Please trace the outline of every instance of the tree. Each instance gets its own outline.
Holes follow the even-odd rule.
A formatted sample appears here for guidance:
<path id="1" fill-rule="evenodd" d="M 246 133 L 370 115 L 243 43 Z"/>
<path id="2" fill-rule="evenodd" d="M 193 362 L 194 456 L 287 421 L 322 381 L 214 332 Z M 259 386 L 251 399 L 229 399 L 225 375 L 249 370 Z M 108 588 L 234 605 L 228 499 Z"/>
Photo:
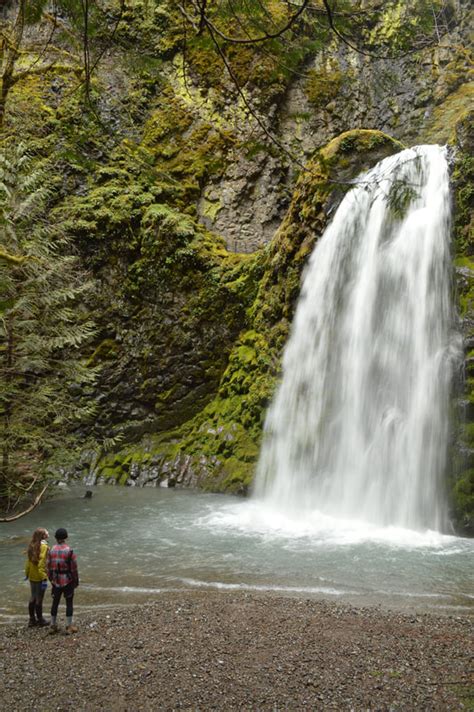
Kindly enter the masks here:
<path id="1" fill-rule="evenodd" d="M 71 245 L 58 226 L 51 226 L 46 218 L 53 191 L 51 177 L 38 159 L 28 152 L 23 144 L 9 144 L 0 153 L 0 468 L 0 503 L 8 512 L 28 492 L 34 492 L 45 485 L 54 468 L 63 459 L 75 428 L 95 411 L 83 396 L 85 389 L 95 381 L 96 369 L 89 366 L 79 351 L 94 334 L 94 325 L 88 317 L 84 302 L 93 285 L 81 268 L 78 257 L 71 252 Z"/>
<path id="2" fill-rule="evenodd" d="M 90 89 L 92 73 L 97 67 L 106 49 L 112 40 L 122 16 L 126 0 L 119 0 L 116 18 L 109 32 L 106 14 L 97 3 L 86 0 L 55 0 L 51 3 L 46 0 L 20 0 L 16 3 L 5 0 L 5 7 L 0 10 L 0 128 L 3 126 L 7 101 L 11 89 L 19 81 L 34 74 L 44 74 L 52 70 L 56 73 L 75 74 L 79 81 L 78 87 L 83 85 L 86 102 L 90 104 Z M 25 42 L 25 32 L 28 26 L 41 24 L 45 31 L 38 36 L 45 38 L 37 45 Z M 97 44 L 96 52 L 92 53 L 92 44 Z"/>
<path id="3" fill-rule="evenodd" d="M 53 44 L 53 36 L 57 27 L 57 21 L 56 17 L 44 14 L 47 6 L 47 0 L 19 0 L 15 9 L 14 4 L 6 2 L 2 12 L 0 23 L 0 128 L 4 125 L 5 109 L 9 94 L 13 86 L 22 79 L 33 74 L 43 74 L 54 68 L 56 72 L 78 72 L 78 65 L 73 56 L 66 50 Z M 49 35 L 40 50 L 25 47 L 24 37 L 26 28 L 40 21 L 44 16 L 51 25 Z M 60 59 L 65 59 L 67 63 L 60 63 Z"/>

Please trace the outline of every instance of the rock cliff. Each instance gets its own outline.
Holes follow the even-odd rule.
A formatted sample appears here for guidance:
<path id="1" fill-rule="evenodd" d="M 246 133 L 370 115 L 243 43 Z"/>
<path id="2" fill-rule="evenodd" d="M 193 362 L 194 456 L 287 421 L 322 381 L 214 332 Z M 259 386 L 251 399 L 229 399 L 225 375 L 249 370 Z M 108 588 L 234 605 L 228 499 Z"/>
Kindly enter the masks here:
<path id="1" fill-rule="evenodd" d="M 64 225 L 95 282 L 94 295 L 87 306 L 99 330 L 87 353 L 90 363 L 102 367 L 97 385 L 85 395 L 98 407 L 96 420 L 75 433 L 84 450 L 76 471 L 95 481 L 177 484 L 245 493 L 251 484 L 265 411 L 278 378 L 280 361 L 306 260 L 351 179 L 389 153 L 420 143 L 448 143 L 453 146 L 454 234 L 453 250 L 460 319 L 466 346 L 466 370 L 459 377 L 453 419 L 453 443 L 449 482 L 454 518 L 460 531 L 472 532 L 474 452 L 473 328 L 472 129 L 468 112 L 473 96 L 468 36 L 472 13 L 467 2 L 445 2 L 433 25 L 431 4 L 387 3 L 384 10 L 370 2 L 348 4 L 358 13 L 360 45 L 357 49 L 333 31 L 318 2 L 318 16 L 303 19 L 288 43 L 273 44 L 264 52 L 251 45 L 226 45 L 227 66 L 210 40 L 189 30 L 175 3 L 127 2 L 117 23 L 118 3 L 102 2 L 108 38 L 92 78 L 88 104 L 82 101 L 75 74 L 56 65 L 42 73 L 27 73 L 9 89 L 3 137 L 23 138 L 54 169 L 58 191 L 49 218 Z M 29 39 L 36 43 L 48 34 L 45 18 L 28 27 Z M 63 35 L 58 41 L 65 53 L 72 28 L 64 18 Z M 16 4 L 7 3 L 3 20 L 11 22 Z"/>

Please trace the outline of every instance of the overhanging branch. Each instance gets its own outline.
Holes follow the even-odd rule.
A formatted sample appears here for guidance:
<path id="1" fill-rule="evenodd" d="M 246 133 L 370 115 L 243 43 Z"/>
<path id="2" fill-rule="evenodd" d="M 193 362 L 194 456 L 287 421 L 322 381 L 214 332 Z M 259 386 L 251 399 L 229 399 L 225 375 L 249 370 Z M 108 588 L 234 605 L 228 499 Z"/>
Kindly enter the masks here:
<path id="1" fill-rule="evenodd" d="M 30 512 L 38 506 L 42 499 L 49 485 L 47 483 L 43 488 L 29 507 L 18 514 L 7 517 L 0 518 L 0 523 L 5 523 L 14 521 L 24 516 Z"/>
<path id="2" fill-rule="evenodd" d="M 272 33 L 264 33 L 263 35 L 253 38 L 238 38 L 229 36 L 222 32 L 209 18 L 205 11 L 207 6 L 203 1 L 201 6 L 198 2 L 191 1 L 191 3 L 199 14 L 199 26 L 194 22 L 181 4 L 178 3 L 178 9 L 197 30 L 197 34 L 201 34 L 203 30 L 204 26 L 227 42 L 237 44 L 253 44 L 265 42 L 271 39 L 275 39 L 286 33 L 307 8 L 309 4 L 309 0 L 303 0 L 302 4 L 297 11 L 293 14 L 285 25 L 276 32 Z"/>

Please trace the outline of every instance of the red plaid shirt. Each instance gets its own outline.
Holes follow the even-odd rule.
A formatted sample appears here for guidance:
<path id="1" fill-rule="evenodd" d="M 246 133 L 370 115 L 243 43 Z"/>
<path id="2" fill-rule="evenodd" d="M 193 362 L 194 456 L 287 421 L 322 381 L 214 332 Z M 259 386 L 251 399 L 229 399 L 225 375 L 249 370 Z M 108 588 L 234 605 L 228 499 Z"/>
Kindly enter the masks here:
<path id="1" fill-rule="evenodd" d="M 67 544 L 63 543 L 54 545 L 49 551 L 47 557 L 47 568 L 48 578 L 54 586 L 63 587 L 72 582 L 76 588 L 79 584 L 78 570 L 77 563 L 77 559 L 75 554 Z"/>

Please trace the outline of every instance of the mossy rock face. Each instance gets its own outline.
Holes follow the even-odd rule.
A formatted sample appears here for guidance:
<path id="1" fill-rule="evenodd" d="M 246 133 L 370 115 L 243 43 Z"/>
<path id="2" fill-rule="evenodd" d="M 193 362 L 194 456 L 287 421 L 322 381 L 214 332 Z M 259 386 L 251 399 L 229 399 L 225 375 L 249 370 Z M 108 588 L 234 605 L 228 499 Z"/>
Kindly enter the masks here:
<path id="1" fill-rule="evenodd" d="M 383 158 L 404 148 L 389 137 L 377 131 L 357 130 L 340 135 L 318 153 L 301 174 L 286 218 L 271 244 L 264 250 L 239 268 L 236 279 L 227 281 L 227 289 L 236 290 L 247 303 L 246 325 L 230 350 L 215 393 L 204 408 L 190 419 L 150 443 L 150 451 L 155 458 L 161 458 L 161 468 L 168 478 L 170 471 L 176 484 L 193 484 L 213 491 L 248 492 L 254 475 L 265 414 L 278 381 L 282 355 L 300 288 L 302 272 L 315 243 L 324 230 L 332 210 L 350 186 L 349 182 Z M 164 392 L 161 397 L 172 402 L 177 394 Z M 156 255 L 152 270 L 159 270 L 160 260 Z M 166 254 L 166 246 L 159 246 L 158 252 Z"/>
<path id="2" fill-rule="evenodd" d="M 337 61 L 333 61 L 317 69 L 309 70 L 308 77 L 305 89 L 308 100 L 311 105 L 317 107 L 323 107 L 338 96 L 341 85 L 344 79 L 344 75 Z"/>
<path id="3" fill-rule="evenodd" d="M 453 471 L 450 483 L 450 489 L 453 521 L 456 528 L 460 533 L 474 536 L 474 491 L 473 487 L 474 459 L 474 225 L 473 221 L 474 209 L 474 112 L 467 112 L 457 123 L 455 131 L 457 146 L 452 177 L 454 196 L 454 221 L 453 230 L 456 286 L 458 305 L 459 319 L 464 343 L 465 357 L 462 375 L 457 384 L 458 392 L 456 407 L 458 427 L 456 442 L 453 449 L 452 466 Z"/>
<path id="4" fill-rule="evenodd" d="M 257 327 L 282 322 L 287 330 L 287 322 L 291 321 L 295 304 L 300 288 L 302 270 L 317 239 L 322 234 L 332 211 L 336 209 L 354 179 L 382 159 L 403 149 L 403 145 L 378 131 L 358 129 L 341 134 L 315 155 L 302 172 L 296 187 L 290 207 L 281 227 L 265 254 L 265 271 L 256 300 L 251 309 Z"/>
<path id="5" fill-rule="evenodd" d="M 422 140 L 426 143 L 434 143 L 443 144 L 456 142 L 455 127 L 459 118 L 468 112 L 474 101 L 474 83 L 472 80 L 470 83 L 464 82 L 452 91 L 448 95 L 440 104 L 436 106 L 422 133 Z"/>
<path id="6" fill-rule="evenodd" d="M 109 50 L 94 71 L 88 105 L 79 89 L 81 56 L 77 55 L 77 72 L 32 74 L 14 84 L 7 107 L 5 134 L 25 142 L 49 165 L 56 190 L 49 218 L 71 235 L 97 287 L 93 301 L 87 305 L 99 330 L 84 356 L 103 367 L 100 383 L 88 396 L 98 405 L 98 419 L 81 438 L 98 442 L 109 436 L 122 435 L 123 451 L 104 457 L 96 473 L 108 482 L 170 482 L 245 493 L 251 484 L 265 412 L 279 377 L 281 357 L 299 292 L 302 270 L 332 211 L 348 188 L 346 181 L 402 146 L 378 131 L 348 131 L 314 154 L 295 187 L 287 157 L 269 145 L 256 126 L 208 39 L 188 32 L 187 51 L 193 66 L 183 70 L 183 17 L 175 1 L 130 0 L 126 5 Z M 424 52 L 401 62 L 363 63 L 312 15 L 303 20 L 289 42 L 255 46 L 229 45 L 224 48 L 246 95 L 283 145 L 292 145 L 293 128 L 284 129 L 284 105 L 296 81 L 293 69 L 304 73 L 299 86 L 311 103 L 296 108 L 308 143 L 296 149 L 296 156 L 307 156 L 346 126 L 377 126 L 417 140 L 419 125 L 427 126 L 436 140 L 444 136 L 471 96 L 467 87 L 467 56 L 462 47 L 439 49 L 447 58 L 434 81 L 426 81 L 426 67 L 434 68 Z M 197 216 L 206 216 L 209 225 L 222 214 L 240 237 L 252 215 L 260 229 L 259 201 L 269 198 L 264 217 L 273 216 L 263 241 L 232 242 L 250 250 L 268 240 L 295 190 L 286 218 L 271 243 L 252 255 L 230 254 L 219 236 L 206 231 Z M 432 6 L 416 10 L 402 26 L 393 4 L 367 11 L 372 36 L 361 36 L 361 41 L 396 49 L 422 27 L 416 17 L 432 17 Z M 473 252 L 468 215 L 471 192 L 463 176 L 469 171 L 468 130 L 460 124 L 457 131 L 463 157 L 458 164 L 456 239 L 459 259 L 471 259 Z M 461 306 L 467 315 L 472 296 L 470 262 L 463 262 L 459 288 Z M 228 168 L 231 179 L 248 199 L 226 214 Z M 273 160 L 280 177 L 267 176 L 257 187 L 255 175 Z M 233 19 L 215 4 L 221 29 L 234 33 Z M 280 23 L 288 13 L 283 4 L 272 3 Z M 108 30 L 114 29 L 117 6 L 111 1 Z M 244 160 L 238 175 L 231 173 L 243 155 Z"/>
<path id="7" fill-rule="evenodd" d="M 227 356 L 237 335 L 245 321 L 245 307 L 255 290 L 247 276 L 252 274 L 252 257 L 240 257 L 226 253 L 221 241 L 203 231 L 188 217 L 163 205 L 154 204 L 145 211 L 133 261 L 124 267 L 123 278 L 102 317 L 112 330 L 95 351 L 95 358 L 102 357 L 102 383 L 109 393 L 103 409 L 104 425 L 117 422 L 128 437 L 135 437 L 143 432 L 168 430 L 187 420 L 202 409 L 216 391 L 220 378 L 226 367 Z"/>

